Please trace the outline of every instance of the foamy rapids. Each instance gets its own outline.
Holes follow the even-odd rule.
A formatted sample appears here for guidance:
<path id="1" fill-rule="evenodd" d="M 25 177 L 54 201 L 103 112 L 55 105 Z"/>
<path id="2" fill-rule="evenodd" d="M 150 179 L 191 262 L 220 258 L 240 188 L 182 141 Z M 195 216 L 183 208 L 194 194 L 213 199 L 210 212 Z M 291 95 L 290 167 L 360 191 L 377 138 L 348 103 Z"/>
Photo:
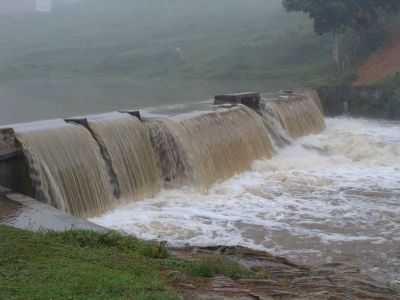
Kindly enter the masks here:
<path id="1" fill-rule="evenodd" d="M 157 197 L 120 207 L 92 221 L 104 226 L 124 231 L 144 239 L 165 241 L 174 246 L 196 245 L 200 246 L 219 245 L 238 245 L 265 250 L 305 263 L 320 263 L 336 261 L 344 261 L 361 266 L 362 270 L 379 279 L 399 280 L 400 264 L 400 123 L 345 118 L 327 119 L 327 129 L 320 134 L 302 138 L 283 149 L 270 160 L 256 161 L 251 170 L 224 182 L 217 183 L 206 193 L 201 193 L 188 187 L 179 189 L 162 191 Z"/>

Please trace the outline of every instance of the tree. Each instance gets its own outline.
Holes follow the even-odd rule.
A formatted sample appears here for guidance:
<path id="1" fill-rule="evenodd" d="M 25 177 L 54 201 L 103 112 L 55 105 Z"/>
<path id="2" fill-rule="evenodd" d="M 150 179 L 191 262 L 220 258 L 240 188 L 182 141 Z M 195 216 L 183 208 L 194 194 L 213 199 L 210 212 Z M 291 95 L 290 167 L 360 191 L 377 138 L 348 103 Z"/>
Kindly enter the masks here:
<path id="1" fill-rule="evenodd" d="M 314 28 L 316 33 L 321 34 L 330 32 L 337 33 L 342 32 L 347 28 L 352 28 L 358 30 L 373 25 L 378 19 L 381 13 L 397 13 L 400 9 L 400 0 L 283 0 L 284 7 L 289 11 L 301 11 L 309 15 L 314 21 Z"/>
<path id="2" fill-rule="evenodd" d="M 335 41 L 333 52 L 334 59 L 338 66 L 340 65 L 339 44 L 339 36 L 344 33 L 348 28 L 360 33 L 377 24 L 381 15 L 386 14 L 397 13 L 400 9 L 400 0 L 283 0 L 283 4 L 287 11 L 300 11 L 306 13 L 314 22 L 314 29 L 316 33 L 321 35 L 327 33 L 332 33 Z"/>

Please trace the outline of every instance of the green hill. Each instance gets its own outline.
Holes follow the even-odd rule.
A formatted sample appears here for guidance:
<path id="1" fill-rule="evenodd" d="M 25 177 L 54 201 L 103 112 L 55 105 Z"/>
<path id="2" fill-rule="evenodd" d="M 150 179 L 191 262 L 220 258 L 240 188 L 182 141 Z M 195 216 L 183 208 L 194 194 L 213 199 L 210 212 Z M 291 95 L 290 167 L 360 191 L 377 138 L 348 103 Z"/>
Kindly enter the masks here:
<path id="1" fill-rule="evenodd" d="M 304 16 L 284 13 L 279 1 L 257 1 L 219 0 L 218 2 L 207 0 L 198 3 L 194 1 L 162 1 L 154 0 L 147 4 L 142 1 L 96 1 L 86 0 L 74 5 L 63 6 L 50 15 L 39 15 L 21 18 L 7 18 L 0 20 L 0 33 L 3 41 L 0 46 L 0 76 L 2 80 L 45 77 L 94 76 L 119 76 L 140 78 L 169 77 L 212 79 L 281 79 L 304 81 L 312 81 L 319 76 L 329 60 L 329 47 L 324 47 L 323 39 L 314 37 L 310 23 Z"/>
<path id="2" fill-rule="evenodd" d="M 196 101 L 224 92 L 277 89 L 318 83 L 325 80 L 330 70 L 330 47 L 326 37 L 318 37 L 313 33 L 311 21 L 305 15 L 285 13 L 279 0 L 220 0 L 216 1 L 172 0 L 82 0 L 73 4 L 56 4 L 53 14 L 40 14 L 27 16 L 0 18 L 0 98 L 9 111 L 0 114 L 1 124 L 77 114 L 101 112 L 120 108 L 153 106 L 163 104 Z"/>

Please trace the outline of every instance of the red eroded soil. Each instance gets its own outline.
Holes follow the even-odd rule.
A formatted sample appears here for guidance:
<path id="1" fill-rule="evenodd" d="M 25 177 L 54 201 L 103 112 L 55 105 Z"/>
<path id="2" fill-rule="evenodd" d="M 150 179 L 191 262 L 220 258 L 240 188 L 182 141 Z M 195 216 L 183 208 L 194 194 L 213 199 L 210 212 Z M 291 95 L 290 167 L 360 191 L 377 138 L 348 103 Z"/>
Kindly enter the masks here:
<path id="1" fill-rule="evenodd" d="M 355 86 L 360 86 L 367 85 L 374 82 L 382 80 L 391 75 L 393 75 L 400 71 L 400 34 L 398 31 L 396 34 L 392 34 L 392 37 L 385 47 L 369 57 L 367 61 L 359 68 L 358 73 L 358 79 L 352 84 Z"/>

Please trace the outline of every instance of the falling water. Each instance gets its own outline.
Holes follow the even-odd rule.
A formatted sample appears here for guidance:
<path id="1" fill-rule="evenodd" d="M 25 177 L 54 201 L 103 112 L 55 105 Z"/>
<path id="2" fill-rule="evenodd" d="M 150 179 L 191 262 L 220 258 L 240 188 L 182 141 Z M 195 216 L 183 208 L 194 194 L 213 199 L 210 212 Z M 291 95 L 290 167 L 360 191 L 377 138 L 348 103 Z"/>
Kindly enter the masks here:
<path id="1" fill-rule="evenodd" d="M 180 139 L 179 134 L 180 128 L 180 124 L 169 119 L 163 119 L 161 120 L 151 121 L 147 123 L 148 127 L 150 128 L 152 144 L 155 151 L 158 155 L 162 178 L 166 186 L 166 187 L 179 186 L 187 184 L 191 182 L 192 175 L 193 171 L 188 158 L 188 154 L 183 147 L 183 143 Z"/>
<path id="2" fill-rule="evenodd" d="M 283 146 L 292 143 L 294 138 L 313 133 L 319 133 L 325 126 L 324 118 L 315 95 L 304 93 L 281 97 L 274 100 L 266 100 L 261 110 L 256 111 L 242 105 L 230 107 L 215 107 L 211 110 L 165 118 L 142 121 L 128 114 L 114 113 L 93 116 L 83 119 L 84 126 L 68 124 L 61 120 L 40 125 L 20 126 L 16 130 L 30 165 L 32 179 L 38 198 L 69 213 L 80 216 L 93 216 L 106 211 L 118 203 L 114 198 L 120 198 L 126 201 L 152 197 L 163 188 L 174 188 L 186 185 L 192 185 L 206 191 L 218 181 L 222 181 L 251 168 L 254 161 L 262 159 L 268 159 Z"/>
<path id="3" fill-rule="evenodd" d="M 400 187 L 400 123 L 354 119 L 327 119 L 327 129 L 320 133 L 295 140 L 269 160 L 256 161 L 250 170 L 223 182 L 215 184 L 204 194 L 190 187 L 164 191 L 153 199 L 121 207 L 95 220 L 98 224 L 127 232 L 144 239 L 168 241 L 171 246 L 195 245 L 200 246 L 239 245 L 271 252 L 305 264 L 321 264 L 339 261 L 358 266 L 367 274 L 386 281 L 399 279 L 400 261 L 399 253 L 400 245 Z"/>
<path id="4" fill-rule="evenodd" d="M 114 206 L 112 191 L 105 164 L 101 156 L 99 147 L 88 131 L 80 126 L 68 124 L 61 120 L 23 128 L 16 128 L 18 139 L 22 145 L 31 170 L 31 175 L 37 198 L 57 208 L 77 216 L 93 216 L 106 211 Z"/>
<path id="5" fill-rule="evenodd" d="M 264 100 L 264 104 L 259 112 L 262 117 L 264 123 L 270 133 L 273 143 L 275 150 L 277 151 L 281 148 L 288 145 L 292 143 L 292 139 L 287 130 L 283 126 L 278 113 L 274 111 L 274 107 L 270 101 Z"/>
<path id="6" fill-rule="evenodd" d="M 113 113 L 88 120 L 89 126 L 100 145 L 106 149 L 109 156 L 112 168 L 116 175 L 122 198 L 127 199 L 139 199 L 145 197 L 151 197 L 161 190 L 161 179 L 160 170 L 157 164 L 157 159 L 151 143 L 150 134 L 149 130 L 141 121 L 134 117 L 126 114 L 117 113 Z"/>
<path id="7" fill-rule="evenodd" d="M 188 163 L 186 164 L 191 172 L 192 179 L 196 186 L 203 188 L 207 188 L 212 184 L 219 180 L 223 180 L 250 168 L 253 161 L 259 159 L 272 157 L 272 145 L 270 137 L 261 117 L 255 111 L 243 106 L 239 106 L 232 109 L 224 109 L 213 112 L 203 113 L 174 119 L 174 126 L 169 125 L 168 129 L 172 131 L 170 135 L 177 137 L 175 141 L 180 144 L 180 147 L 187 156 Z"/>
<path id="8" fill-rule="evenodd" d="M 324 117 L 320 107 L 318 97 L 313 97 L 312 94 L 306 92 L 301 95 L 281 95 L 278 100 L 270 101 L 266 104 L 279 118 L 283 127 L 288 131 L 289 135 L 293 138 L 297 138 L 311 134 L 316 134 L 321 132 L 325 127 Z"/>

